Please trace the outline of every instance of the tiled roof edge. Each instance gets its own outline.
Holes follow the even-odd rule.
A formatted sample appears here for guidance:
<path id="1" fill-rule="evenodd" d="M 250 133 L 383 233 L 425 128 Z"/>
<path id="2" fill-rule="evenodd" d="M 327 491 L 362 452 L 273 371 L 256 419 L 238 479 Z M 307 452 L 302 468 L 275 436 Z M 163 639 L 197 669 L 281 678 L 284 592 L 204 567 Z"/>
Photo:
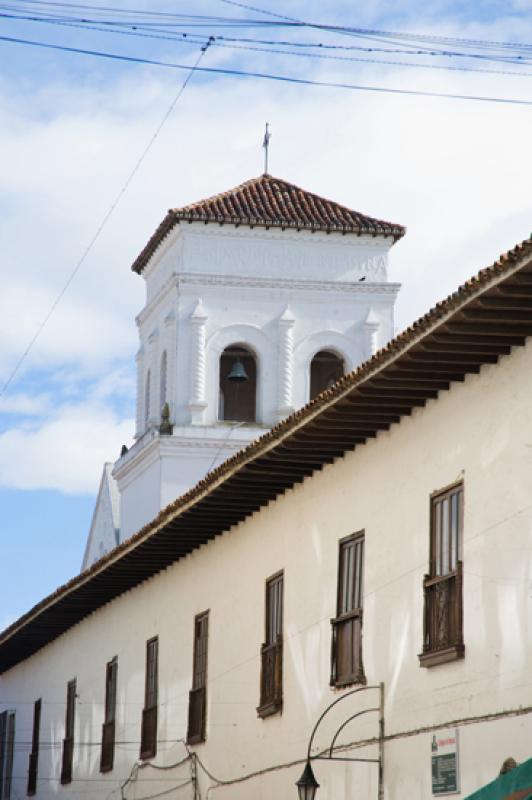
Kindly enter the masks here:
<path id="1" fill-rule="evenodd" d="M 0 635 L 0 646 L 39 614 L 63 597 L 87 583 L 97 574 L 145 541 L 180 514 L 194 506 L 239 469 L 259 457 L 266 455 L 269 450 L 299 430 L 325 410 L 332 407 L 360 383 L 377 374 L 412 346 L 417 343 L 435 327 L 490 285 L 496 285 L 498 279 L 502 280 L 526 259 L 532 257 L 532 235 L 503 255 L 490 266 L 481 270 L 444 300 L 439 302 L 429 311 L 354 371 L 346 375 L 305 406 L 281 422 L 209 473 L 192 488 L 167 506 L 149 523 L 86 570 L 50 594 L 8 627 Z"/>

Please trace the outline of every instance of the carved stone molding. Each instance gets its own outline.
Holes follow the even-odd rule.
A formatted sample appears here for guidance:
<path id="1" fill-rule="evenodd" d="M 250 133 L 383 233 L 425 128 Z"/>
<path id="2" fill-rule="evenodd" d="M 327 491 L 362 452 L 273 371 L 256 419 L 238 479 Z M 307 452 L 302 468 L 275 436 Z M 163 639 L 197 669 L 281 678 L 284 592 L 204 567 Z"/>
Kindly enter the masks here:
<path id="1" fill-rule="evenodd" d="M 189 406 L 192 424 L 199 425 L 203 423 L 203 414 L 207 406 L 206 393 L 206 328 L 207 316 L 201 300 L 199 298 L 190 319 L 191 331 L 191 353 L 192 357 L 191 390 Z"/>
<path id="2" fill-rule="evenodd" d="M 179 284 L 191 286 L 219 286 L 293 290 L 300 289 L 321 292 L 325 291 L 332 292 L 361 294 L 376 293 L 388 295 L 396 295 L 402 284 L 379 281 L 361 282 L 344 282 L 288 279 L 284 278 L 264 278 L 259 276 L 219 275 L 201 272 L 203 273 L 184 273 L 179 275 L 177 279 Z"/>
<path id="3" fill-rule="evenodd" d="M 293 330 L 295 321 L 292 313 L 287 305 L 279 320 L 279 396 L 278 415 L 280 419 L 285 417 L 294 411 L 293 401 L 293 377 L 294 355 L 294 345 Z"/>

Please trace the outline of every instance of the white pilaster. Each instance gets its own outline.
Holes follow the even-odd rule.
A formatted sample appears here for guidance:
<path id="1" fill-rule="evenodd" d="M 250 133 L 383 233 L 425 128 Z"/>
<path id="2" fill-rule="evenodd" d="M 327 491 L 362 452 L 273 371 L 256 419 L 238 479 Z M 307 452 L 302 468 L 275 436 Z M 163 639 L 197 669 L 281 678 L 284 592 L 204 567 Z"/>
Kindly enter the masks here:
<path id="1" fill-rule="evenodd" d="M 279 394 L 278 415 L 279 419 L 286 417 L 294 411 L 293 400 L 293 379 L 294 357 L 294 341 L 293 337 L 294 319 L 293 314 L 287 305 L 279 320 Z"/>
<path id="2" fill-rule="evenodd" d="M 373 309 L 370 309 L 365 321 L 364 326 L 366 357 L 369 358 L 375 354 L 379 348 L 378 335 L 379 334 L 380 322 Z"/>
<path id="3" fill-rule="evenodd" d="M 141 345 L 136 355 L 137 381 L 136 415 L 136 430 L 134 436 L 136 440 L 141 436 L 144 428 L 144 382 L 145 378 L 144 367 L 144 349 Z"/>
<path id="4" fill-rule="evenodd" d="M 175 422 L 175 403 L 176 381 L 176 320 L 175 315 L 173 310 L 164 318 L 165 337 L 165 341 L 167 356 L 167 384 L 166 399 L 168 403 L 170 411 L 170 422 Z"/>
<path id="5" fill-rule="evenodd" d="M 148 368 L 150 371 L 150 382 L 149 415 L 147 421 L 147 428 L 149 429 L 158 425 L 160 420 L 160 414 L 158 409 L 159 377 L 159 354 L 158 350 L 159 332 L 155 329 L 148 338 L 148 356 L 146 366 L 146 376 Z"/>
<path id="6" fill-rule="evenodd" d="M 206 331 L 207 315 L 200 298 L 190 318 L 191 332 L 191 382 L 189 407 L 191 414 L 191 422 L 194 426 L 203 424 L 204 412 L 207 406 L 206 395 Z"/>

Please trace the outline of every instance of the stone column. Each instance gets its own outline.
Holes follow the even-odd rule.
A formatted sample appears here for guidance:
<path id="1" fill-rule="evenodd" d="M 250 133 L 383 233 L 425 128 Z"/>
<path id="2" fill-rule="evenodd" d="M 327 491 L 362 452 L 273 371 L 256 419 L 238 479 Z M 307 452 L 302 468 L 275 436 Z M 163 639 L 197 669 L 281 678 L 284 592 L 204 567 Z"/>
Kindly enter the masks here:
<path id="1" fill-rule="evenodd" d="M 293 399 L 293 383 L 294 351 L 293 330 L 295 321 L 291 311 L 287 305 L 279 320 L 279 394 L 278 409 L 277 413 L 280 420 L 294 412 Z"/>
<path id="2" fill-rule="evenodd" d="M 136 355 L 137 381 L 136 414 L 136 430 L 134 436 L 136 440 L 142 435 L 144 427 L 144 382 L 145 378 L 144 373 L 144 350 L 141 345 Z"/>
<path id="3" fill-rule="evenodd" d="M 149 416 L 147 422 L 147 430 L 159 425 L 160 419 L 160 414 L 157 408 L 158 402 L 158 389 L 159 371 L 160 365 L 158 364 L 159 354 L 158 349 L 159 335 L 159 331 L 155 330 L 148 338 L 148 350 L 146 362 L 150 372 L 149 403 Z M 145 382 L 147 374 L 146 369 Z"/>
<path id="4" fill-rule="evenodd" d="M 173 309 L 164 319 L 165 336 L 164 337 L 167 356 L 167 375 L 166 398 L 170 412 L 170 422 L 175 423 L 176 389 L 176 321 Z"/>
<path id="5" fill-rule="evenodd" d="M 200 298 L 190 318 L 191 332 L 190 354 L 191 360 L 191 382 L 189 407 L 191 414 L 191 424 L 202 425 L 204 413 L 207 406 L 206 393 L 206 328 L 207 316 Z"/>
<path id="6" fill-rule="evenodd" d="M 365 342 L 366 358 L 371 358 L 376 353 L 379 348 L 378 335 L 380 326 L 380 322 L 372 308 L 368 314 L 364 323 Z"/>

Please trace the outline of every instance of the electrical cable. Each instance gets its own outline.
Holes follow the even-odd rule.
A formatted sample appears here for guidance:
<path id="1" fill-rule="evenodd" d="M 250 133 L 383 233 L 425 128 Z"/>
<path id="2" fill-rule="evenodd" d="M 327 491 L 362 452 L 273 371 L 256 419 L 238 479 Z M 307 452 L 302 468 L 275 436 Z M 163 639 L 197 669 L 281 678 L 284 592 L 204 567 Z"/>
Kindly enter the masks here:
<path id="1" fill-rule="evenodd" d="M 207 74 L 235 77 L 248 77 L 304 86 L 311 86 L 405 96 L 460 100 L 465 101 L 488 102 L 521 106 L 532 106 L 532 100 L 484 95 L 473 95 L 398 88 L 318 80 L 254 71 L 208 67 L 197 67 L 195 71 Z M 71 53 L 104 58 L 114 60 L 182 70 L 191 69 L 188 65 L 134 56 L 129 56 L 101 51 L 66 46 L 15 37 L 0 36 L 0 41 L 39 47 Z"/>
<path id="2" fill-rule="evenodd" d="M 238 39 L 234 39 L 229 43 L 229 37 L 219 37 L 213 36 L 211 46 L 294 57 L 344 62 L 378 64 L 388 66 L 410 67 L 416 69 L 427 69 L 447 71 L 454 71 L 527 77 L 532 77 L 532 73 L 512 70 L 476 68 L 477 67 L 421 63 L 363 57 L 330 55 L 322 52 L 314 53 L 301 51 L 280 50 L 273 47 L 261 46 L 256 46 L 249 44 L 237 44 Z M 162 32 L 138 30 L 136 26 L 131 25 L 132 30 L 125 30 L 117 28 L 107 28 L 87 22 L 75 22 L 44 18 L 28 17 L 12 15 L 0 12 L 0 18 L 26 21 L 49 24 L 94 32 L 101 32 L 113 35 L 118 35 L 168 41 L 180 44 L 195 46 L 199 43 L 200 35 L 177 32 L 172 35 Z M 448 55 L 472 58 L 467 54 L 458 54 L 454 53 Z M 521 61 L 521 65 L 530 65 L 530 61 Z M 436 52 L 422 55 L 439 56 Z M 359 48 L 370 52 L 373 48 Z M 502 63 L 517 63 L 506 60 Z M 485 60 L 492 60 L 485 57 L 481 57 Z M 498 63 L 501 59 L 495 59 Z"/>
<path id="3" fill-rule="evenodd" d="M 0 390 L 0 398 L 6 393 L 45 327 L 72 283 L 75 277 L 86 260 L 125 193 L 129 187 L 165 124 L 169 118 L 204 56 L 210 44 L 210 40 L 202 47 L 194 65 L 188 67 L 188 74 L 179 89 L 138 159 L 97 228 L 95 233 L 57 296 L 24 351 L 16 362 L 14 367 Z"/>

